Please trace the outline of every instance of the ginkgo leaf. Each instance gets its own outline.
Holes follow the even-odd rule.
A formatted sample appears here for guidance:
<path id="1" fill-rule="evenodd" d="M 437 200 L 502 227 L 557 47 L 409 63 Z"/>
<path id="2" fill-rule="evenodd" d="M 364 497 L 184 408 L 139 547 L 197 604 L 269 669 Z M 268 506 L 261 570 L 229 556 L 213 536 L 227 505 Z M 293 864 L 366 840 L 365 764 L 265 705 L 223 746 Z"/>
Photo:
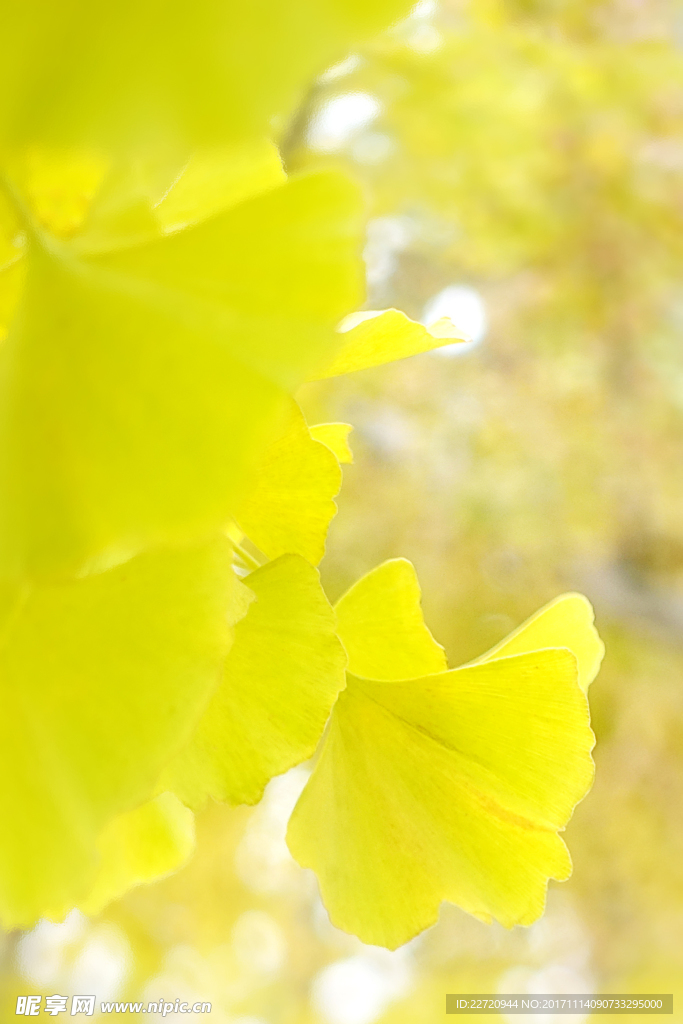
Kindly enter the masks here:
<path id="1" fill-rule="evenodd" d="M 214 695 L 189 745 L 174 759 L 162 776 L 162 786 L 175 790 L 184 801 L 195 807 L 209 796 L 235 804 L 258 802 L 268 779 L 312 756 L 337 695 L 344 684 L 345 654 L 335 634 L 334 614 L 321 588 L 318 572 L 297 555 L 285 555 L 250 574 L 245 581 L 256 597 L 245 619 L 235 629 L 235 641 L 225 664 L 222 684 Z"/>
<path id="2" fill-rule="evenodd" d="M 334 500 L 341 486 L 341 473 L 337 459 L 328 447 L 313 438 L 298 407 L 292 401 L 279 437 L 269 445 L 257 466 L 252 485 L 248 488 L 245 498 L 236 508 L 235 517 L 239 525 L 254 544 L 271 559 L 286 553 L 298 554 L 314 565 L 321 561 L 325 551 L 325 540 L 330 522 L 337 510 Z"/>
<path id="3" fill-rule="evenodd" d="M 286 178 L 277 146 L 268 139 L 258 138 L 196 150 L 188 156 L 176 150 L 118 156 L 107 163 L 97 190 L 92 193 L 81 232 L 73 240 L 74 250 L 81 256 L 90 256 L 142 244 L 208 219 L 266 191 L 285 184 Z M 12 177 L 22 191 L 28 191 L 33 181 L 21 163 L 12 168 Z M 31 200 L 31 195 L 26 197 L 38 217 L 41 208 L 48 211 L 38 220 L 49 228 L 55 217 L 44 197 L 39 210 Z M 62 189 L 70 195 L 79 181 L 76 174 L 76 182 L 66 179 Z M 71 155 L 78 168 L 78 157 L 88 165 L 88 151 Z M 77 191 L 71 202 L 83 195 Z"/>
<path id="4" fill-rule="evenodd" d="M 0 571 L 6 575 L 52 576 L 108 566 L 150 544 L 207 535 L 225 523 L 282 407 L 285 392 L 298 385 L 313 362 L 334 343 L 333 327 L 342 312 L 356 304 L 361 286 L 358 255 L 359 205 L 357 190 L 338 175 L 325 173 L 292 180 L 200 224 L 149 243 L 87 259 L 75 257 L 70 247 L 50 239 L 32 239 L 24 295 L 0 354 L 0 488 L 4 496 L 0 516 Z"/>
<path id="5" fill-rule="evenodd" d="M 311 80 L 330 63 L 343 58 L 351 46 L 409 12 L 411 0 L 298 0 L 293 5 L 267 0 L 228 5 L 217 0 L 197 0 L 191 6 L 172 0 L 161 9 L 151 0 L 119 0 L 103 18 L 101 10 L 82 0 L 59 6 L 47 0 L 24 0 L 5 6 L 0 44 L 0 85 L 7 100 L 0 114 L 0 143 L 53 140 L 65 142 L 93 141 L 106 144 L 153 145 L 176 137 L 192 143 L 261 134 L 270 128 L 274 116 L 287 116 Z"/>
<path id="6" fill-rule="evenodd" d="M 99 835 L 113 816 L 128 811 L 154 795 L 161 768 L 187 741 L 219 681 L 221 669 L 232 639 L 232 625 L 245 615 L 252 593 L 238 581 L 231 568 L 232 547 L 224 538 L 197 546 L 149 552 L 106 572 L 65 583 L 2 590 L 3 643 L 0 658 L 3 713 L 0 742 L 3 774 L 8 783 L 0 789 L 0 815 L 4 824 L 0 846 L 0 918 L 5 927 L 26 926 L 46 911 L 61 914 L 85 898 L 95 875 Z"/>
<path id="7" fill-rule="evenodd" d="M 549 647 L 565 647 L 572 651 L 577 660 L 580 686 L 585 691 L 598 673 L 605 649 L 594 625 L 594 613 L 589 601 L 579 593 L 568 593 L 558 597 L 536 613 L 511 634 L 472 664 Z"/>
<path id="8" fill-rule="evenodd" d="M 23 248 L 26 240 L 21 220 L 6 194 L 0 189 L 0 342 L 4 339 L 16 308 L 23 281 Z"/>
<path id="9" fill-rule="evenodd" d="M 23 260 L 16 259 L 0 269 L 0 342 L 4 341 L 13 318 L 23 289 L 25 267 Z"/>
<path id="10" fill-rule="evenodd" d="M 179 315 L 190 303 L 204 330 L 225 338 L 224 344 L 246 364 L 287 388 L 295 387 L 324 350 L 333 350 L 339 342 L 328 333 L 339 309 L 346 307 L 363 289 L 359 255 L 362 228 L 362 206 L 358 189 L 344 176 L 334 172 L 319 172 L 290 178 L 280 188 L 271 188 L 207 220 L 156 242 L 92 261 L 101 270 L 133 277 L 153 298 L 172 304 L 174 294 L 181 292 L 174 309 Z M 288 332 L 275 338 L 271 332 Z"/>
<path id="11" fill-rule="evenodd" d="M 82 258 L 141 245 L 159 238 L 164 232 L 163 220 L 157 216 L 155 206 L 179 173 L 178 161 L 182 158 L 169 156 L 160 160 L 161 166 L 138 159 L 111 161 L 97 191 L 93 196 L 80 232 L 70 239 L 73 255 Z M 18 174 L 15 179 L 21 188 L 22 181 Z"/>
<path id="12" fill-rule="evenodd" d="M 340 464 L 351 464 L 353 460 L 353 455 L 347 439 L 353 428 L 350 424 L 338 422 L 317 424 L 309 427 L 311 436 L 316 440 L 326 445 L 335 455 Z"/>
<path id="13" fill-rule="evenodd" d="M 4 189 L 0 189 L 0 269 L 3 269 L 15 261 L 21 255 L 23 239 L 21 239 L 22 225 L 21 217 L 15 207 L 12 199 Z"/>
<path id="14" fill-rule="evenodd" d="M 277 146 L 268 139 L 258 139 L 236 144 L 195 151 L 172 186 L 155 207 L 155 215 L 166 231 L 179 229 L 206 219 L 254 196 L 282 184 L 286 178 Z"/>
<path id="15" fill-rule="evenodd" d="M 357 582 L 337 603 L 338 631 L 350 657 L 347 685 L 335 705 L 320 757 L 290 821 L 288 841 L 295 859 L 318 873 L 323 898 L 335 924 L 374 944 L 397 946 L 435 921 L 441 901 L 449 900 L 486 921 L 496 918 L 507 926 L 530 923 L 542 913 L 548 878 L 566 879 L 572 869 L 568 852 L 558 834 L 592 783 L 592 739 L 587 701 L 579 685 L 579 664 L 585 676 L 592 671 L 599 644 L 589 604 L 579 595 L 564 595 L 481 660 L 457 670 L 446 671 L 443 652 L 427 631 L 421 614 L 419 586 L 412 565 L 402 559 L 384 563 Z"/>
<path id="16" fill-rule="evenodd" d="M 92 916 L 99 914 L 109 903 L 137 885 L 154 881 L 180 868 L 193 853 L 195 839 L 194 814 L 171 793 L 165 792 L 150 801 L 112 819 L 105 827 L 97 842 L 100 859 L 94 881 L 86 898 L 80 901 L 79 908 L 83 913 Z"/>
<path id="17" fill-rule="evenodd" d="M 487 922 L 494 918 L 507 926 L 532 923 L 543 911 L 548 878 L 566 879 L 572 869 L 568 851 L 557 833 L 566 823 L 574 806 L 589 789 L 594 771 L 590 754 L 593 744 L 586 699 L 578 685 L 576 660 L 568 650 L 542 650 L 408 681 L 384 682 L 350 677 L 336 705 L 320 758 L 289 822 L 288 847 L 301 865 L 315 869 L 332 922 L 369 943 L 395 948 L 437 920 L 440 902 L 447 899 Z"/>
<path id="18" fill-rule="evenodd" d="M 393 309 L 373 313 L 351 314 L 342 325 L 342 340 L 333 359 L 326 363 L 321 363 L 309 379 L 318 380 L 372 367 L 428 351 L 446 344 L 466 340 L 449 321 L 443 320 L 429 328 L 409 319 L 403 312 Z"/>
<path id="19" fill-rule="evenodd" d="M 12 154 L 3 154 L 3 183 L 5 190 L 9 189 L 13 199 L 19 198 L 29 208 L 36 223 L 52 235 L 62 238 L 71 238 L 81 230 L 88 216 L 92 203 L 109 171 L 109 159 L 101 152 L 89 147 L 71 147 L 60 145 L 41 146 L 33 145 Z M 0 216 L 4 213 L 0 207 Z"/>
<path id="20" fill-rule="evenodd" d="M 356 675 L 381 680 L 405 679 L 443 671 L 448 667 L 444 650 L 434 639 L 424 623 L 421 607 L 421 593 L 414 566 L 407 559 L 394 559 L 383 563 L 361 578 L 340 599 L 335 606 L 338 634 L 348 654 L 350 672 Z"/>

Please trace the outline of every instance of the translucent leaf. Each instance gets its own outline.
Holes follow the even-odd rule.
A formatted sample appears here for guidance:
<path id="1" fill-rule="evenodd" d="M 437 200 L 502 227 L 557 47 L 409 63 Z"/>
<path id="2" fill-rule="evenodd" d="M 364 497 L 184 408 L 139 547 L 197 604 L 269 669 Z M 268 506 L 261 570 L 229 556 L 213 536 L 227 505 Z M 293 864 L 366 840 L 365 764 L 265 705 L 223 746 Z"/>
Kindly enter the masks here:
<path id="1" fill-rule="evenodd" d="M 319 563 L 325 553 L 325 540 L 329 524 L 337 510 L 334 500 L 341 486 L 341 473 L 337 459 L 327 446 L 313 439 L 298 407 L 292 401 L 281 436 L 270 444 L 258 466 L 255 478 L 244 499 L 237 507 L 235 518 L 250 540 L 271 559 L 286 553 L 297 553 L 313 564 Z"/>
<path id="2" fill-rule="evenodd" d="M 173 794 L 165 792 L 144 804 L 111 820 L 97 841 L 100 860 L 95 879 L 86 899 L 80 902 L 79 907 L 85 914 L 93 916 L 98 914 L 113 900 L 118 898 L 134 886 L 153 881 L 178 869 L 190 856 L 194 848 L 194 815 Z"/>
<path id="3" fill-rule="evenodd" d="M 352 425 L 345 423 L 336 422 L 334 423 L 322 423 L 309 427 L 311 436 L 316 440 L 326 445 L 335 455 L 340 464 L 351 464 L 353 460 L 353 455 L 348 442 L 348 437 L 352 430 Z"/>
<path id="4" fill-rule="evenodd" d="M 22 220 L 11 199 L 4 189 L 0 189 L 0 269 L 4 270 L 7 266 L 11 264 L 21 255 L 22 245 L 21 235 L 23 228 Z"/>
<path id="5" fill-rule="evenodd" d="M 142 160 L 115 161 L 110 164 L 101 184 L 90 205 L 81 231 L 71 240 L 74 255 L 82 258 L 141 245 L 159 238 L 163 233 L 163 225 L 154 210 L 159 190 L 165 191 L 178 173 L 177 161 L 169 159 L 163 162 L 163 170 Z M 162 186 L 158 179 L 160 175 L 164 179 Z"/>
<path id="6" fill-rule="evenodd" d="M 351 314 L 342 325 L 342 341 L 332 361 L 320 365 L 310 379 L 323 379 L 375 366 L 424 352 L 460 340 L 464 340 L 450 321 L 439 321 L 429 329 L 410 319 L 403 313 L 394 309 L 375 313 Z"/>
<path id="7" fill-rule="evenodd" d="M 264 139 L 196 151 L 183 169 L 181 174 L 156 207 L 155 213 L 165 230 L 175 230 L 208 218 L 270 188 L 283 184 L 285 175 L 277 147 L 268 140 Z"/>
<path id="8" fill-rule="evenodd" d="M 409 12 L 410 0 L 299 0 L 289 5 L 269 0 L 227 4 L 218 0 L 197 0 L 192 5 L 171 0 L 161 8 L 152 0 L 119 0 L 103 18 L 101 10 L 83 0 L 57 5 L 48 0 L 26 0 L 6 6 L 0 43 L 0 86 L 8 99 L 0 113 L 0 143 L 44 140 L 152 146 L 173 137 L 194 143 L 262 133 L 270 128 L 274 116 L 288 116 L 312 79 L 329 64 L 344 57 L 351 46 Z"/>
<path id="9" fill-rule="evenodd" d="M 295 177 L 208 220 L 149 245 L 95 260 L 96 267 L 134 277 L 155 300 L 172 303 L 174 294 L 181 292 L 181 302 L 175 304 L 178 314 L 190 303 L 203 329 L 219 335 L 237 358 L 287 388 L 296 386 L 322 352 L 338 344 L 328 333 L 338 310 L 346 307 L 362 290 L 359 255 L 359 243 L 362 229 L 360 197 L 357 188 L 339 173 L 323 172 Z"/>
<path id="10" fill-rule="evenodd" d="M 484 661 L 551 647 L 565 647 L 572 651 L 578 662 L 579 682 L 584 692 L 598 673 L 604 653 L 604 645 L 594 626 L 594 614 L 591 605 L 583 595 L 576 593 L 570 593 L 560 596 L 545 606 L 499 644 L 473 663 Z"/>
<path id="11" fill-rule="evenodd" d="M 441 900 L 450 900 L 486 922 L 494 917 L 506 926 L 530 923 L 542 913 L 548 877 L 565 879 L 572 869 L 568 853 L 558 833 L 591 784 L 593 736 L 588 724 L 587 700 L 577 684 L 576 660 L 568 650 L 545 650 L 407 681 L 383 682 L 352 678 L 336 704 L 321 756 L 289 823 L 288 846 L 299 863 L 317 872 L 324 902 L 334 923 L 369 943 L 395 948 L 435 921 Z"/>
<path id="12" fill-rule="evenodd" d="M 23 273 L 25 269 L 23 261 L 16 260 L 0 269 L 0 342 L 5 339 L 11 322 L 16 310 L 23 286 Z"/>
<path id="13" fill-rule="evenodd" d="M 10 158 L 5 154 L 5 171 L 10 179 L 21 191 L 23 200 L 31 210 L 38 225 L 53 235 L 63 238 L 73 237 L 84 224 L 91 204 L 109 170 L 109 161 L 102 153 L 92 149 L 57 146 L 39 146 L 33 145 Z"/>
<path id="14" fill-rule="evenodd" d="M 0 520 L 0 569 L 4 574 L 44 576 L 105 567 L 150 544 L 208 534 L 225 523 L 283 404 L 284 392 L 298 385 L 313 362 L 334 342 L 333 326 L 341 314 L 357 302 L 361 285 L 358 260 L 359 204 L 356 189 L 336 174 L 318 174 L 291 181 L 187 230 L 132 248 L 86 259 L 52 240 L 33 240 L 24 297 L 0 354 L 0 487 L 4 497 Z"/>
<path id="15" fill-rule="evenodd" d="M 406 559 L 395 559 L 383 563 L 364 576 L 345 593 L 335 606 L 338 634 L 348 653 L 349 671 L 357 675 L 380 680 L 404 679 L 444 671 L 447 664 L 443 648 L 435 641 L 424 622 L 420 603 L 421 593 L 414 567 Z"/>
<path id="16" fill-rule="evenodd" d="M 23 247 L 26 241 L 21 219 L 7 197 L 0 189 L 0 341 L 4 340 L 10 323 L 15 311 L 21 289 L 23 274 Z"/>
<path id="17" fill-rule="evenodd" d="M 458 670 L 444 671 L 444 656 L 422 622 L 419 587 L 411 564 L 399 559 L 382 564 L 353 586 L 337 605 L 338 630 L 349 655 L 347 686 L 336 703 L 320 757 L 291 819 L 287 841 L 297 861 L 318 873 L 323 898 L 335 924 L 360 936 L 365 942 L 395 947 L 435 921 L 441 900 L 450 900 L 487 922 L 495 917 L 507 926 L 530 923 L 542 913 L 548 878 L 566 879 L 572 869 L 568 853 L 558 834 L 591 784 L 593 741 L 586 698 L 579 685 L 579 661 L 586 676 L 593 670 L 600 643 L 593 626 L 590 605 L 579 595 L 566 595 L 543 610 L 486 657 Z"/>
<path id="18" fill-rule="evenodd" d="M 99 835 L 113 816 L 127 811 L 153 796 L 162 766 L 188 740 L 217 684 L 232 637 L 231 625 L 245 614 L 251 595 L 231 571 L 232 548 L 227 540 L 219 539 L 196 547 L 150 552 L 109 571 L 67 583 L 2 591 L 3 643 L 0 658 L 3 712 L 0 741 L 3 775 L 12 782 L 0 790 L 0 814 L 4 824 L 0 847 L 0 917 L 5 927 L 25 926 L 44 913 L 61 914 L 85 897 L 95 873 Z"/>
<path id="19" fill-rule="evenodd" d="M 257 803 L 269 778 L 312 756 L 335 700 L 344 683 L 345 654 L 334 632 L 334 614 L 322 590 L 317 571 L 296 555 L 286 555 L 250 574 L 245 580 L 256 597 L 245 619 L 236 627 L 234 644 L 225 665 L 222 686 L 217 690 L 191 741 L 164 773 L 162 786 L 174 789 L 190 806 L 200 804 L 209 796 L 232 803 Z"/>

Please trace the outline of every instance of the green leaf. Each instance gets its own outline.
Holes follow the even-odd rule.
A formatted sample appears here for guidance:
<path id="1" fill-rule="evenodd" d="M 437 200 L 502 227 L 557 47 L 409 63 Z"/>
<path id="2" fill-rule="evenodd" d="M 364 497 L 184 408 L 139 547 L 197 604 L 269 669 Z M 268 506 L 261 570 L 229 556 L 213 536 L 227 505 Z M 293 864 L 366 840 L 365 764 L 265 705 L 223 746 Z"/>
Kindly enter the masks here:
<path id="1" fill-rule="evenodd" d="M 113 816 L 128 811 L 153 796 L 162 766 L 187 742 L 217 684 L 232 637 L 231 626 L 245 614 L 250 595 L 231 570 L 232 547 L 223 538 L 198 546 L 146 553 L 110 571 L 66 583 L 19 589 L 3 588 L 0 663 L 3 711 L 0 741 L 3 775 L 8 782 L 0 791 L 0 812 L 4 825 L 0 847 L 0 917 L 4 927 L 27 926 L 47 911 L 58 916 L 85 898 L 94 878 L 101 832 Z"/>
<path id="2" fill-rule="evenodd" d="M 440 903 L 447 899 L 483 920 L 495 918 L 507 926 L 532 923 L 543 911 L 548 877 L 565 879 L 572 869 L 568 851 L 557 833 L 592 783 L 592 739 L 585 697 L 576 683 L 576 661 L 568 650 L 546 650 L 402 682 L 382 682 L 351 677 L 336 706 L 321 756 L 289 822 L 288 844 L 299 864 L 315 869 L 332 922 L 369 943 L 395 948 L 436 921 Z"/>
<path id="3" fill-rule="evenodd" d="M 254 544 L 271 559 L 286 553 L 297 553 L 313 564 L 319 563 L 325 553 L 325 540 L 330 522 L 337 510 L 334 500 L 341 486 L 341 473 L 337 459 L 328 447 L 313 438 L 298 407 L 292 402 L 279 437 L 269 445 L 257 468 L 254 481 L 236 510 L 235 519 Z"/>
<path id="4" fill-rule="evenodd" d="M 111 820 L 100 836 L 97 844 L 100 858 L 94 882 L 86 898 L 79 903 L 79 910 L 90 916 L 98 915 L 109 903 L 137 885 L 154 881 L 180 868 L 190 857 L 194 849 L 194 814 L 172 794 L 165 792 L 144 804 Z"/>
<path id="5" fill-rule="evenodd" d="M 403 313 L 394 309 L 379 312 L 352 314 L 342 324 L 342 341 L 333 359 L 319 365 L 309 380 L 323 379 L 372 367 L 432 350 L 443 345 L 465 340 L 451 322 L 444 318 L 428 328 L 410 319 Z"/>
<path id="6" fill-rule="evenodd" d="M 353 428 L 350 424 L 338 422 L 313 425 L 309 428 L 312 438 L 326 445 L 335 455 L 340 464 L 353 464 L 353 455 L 347 439 Z"/>
<path id="7" fill-rule="evenodd" d="M 226 661 L 222 684 L 214 695 L 189 745 L 177 756 L 164 773 L 161 786 L 173 789 L 187 803 L 194 807 L 210 796 L 233 804 L 258 802 L 268 780 L 313 755 L 335 700 L 344 683 L 345 654 L 335 634 L 334 613 L 321 588 L 317 571 L 297 555 L 286 555 L 250 574 L 245 581 L 256 597 L 245 619 L 236 627 L 234 644 Z"/>
<path id="8" fill-rule="evenodd" d="M 357 191 L 340 176 L 325 173 L 292 180 L 197 225 L 149 243 L 85 259 L 52 238 L 32 239 L 24 297 L 0 352 L 0 485 L 4 497 L 0 518 L 0 575 L 44 577 L 106 567 L 149 545 L 209 534 L 226 522 L 291 390 L 334 341 L 333 324 L 357 302 L 361 285 L 358 260 L 359 210 Z"/>
<path id="9" fill-rule="evenodd" d="M 444 671 L 448 666 L 443 648 L 435 641 L 424 622 L 421 607 L 421 593 L 414 567 L 405 559 L 394 559 L 383 563 L 364 576 L 345 593 L 335 606 L 338 634 L 348 654 L 350 671 L 356 675 L 383 680 L 403 679 Z"/>
<path id="10" fill-rule="evenodd" d="M 577 660 L 580 686 L 585 692 L 598 673 L 605 649 L 594 625 L 594 613 L 589 601 L 579 593 L 568 593 L 555 599 L 535 614 L 499 644 L 477 660 L 473 664 L 494 659 L 551 647 L 565 647 L 572 651 Z"/>

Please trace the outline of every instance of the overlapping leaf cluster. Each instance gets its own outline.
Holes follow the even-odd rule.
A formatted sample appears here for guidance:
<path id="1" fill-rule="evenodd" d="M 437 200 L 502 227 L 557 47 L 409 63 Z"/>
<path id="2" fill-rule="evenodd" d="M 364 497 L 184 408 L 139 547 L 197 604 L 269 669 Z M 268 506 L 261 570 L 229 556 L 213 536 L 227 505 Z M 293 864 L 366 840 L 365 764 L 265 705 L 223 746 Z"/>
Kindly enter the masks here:
<path id="1" fill-rule="evenodd" d="M 541 911 L 547 877 L 566 877 L 570 863 L 558 832 L 591 782 L 591 736 L 582 688 L 596 672 L 600 650 L 584 600 L 568 596 L 482 663 L 451 672 L 421 620 L 418 586 L 408 563 L 390 561 L 365 578 L 332 610 L 317 571 L 348 451 L 345 424 L 307 425 L 292 396 L 303 382 L 414 354 L 448 339 L 447 324 L 432 333 L 392 310 L 339 334 L 335 326 L 362 303 L 360 197 L 347 178 L 328 172 L 286 178 L 269 134 L 288 114 L 308 80 L 353 41 L 405 12 L 406 4 L 393 0 L 194 5 L 190 22 L 184 5 L 122 4 L 107 21 L 81 1 L 65 12 L 38 0 L 10 6 L 0 54 L 8 105 L 0 119 L 2 158 L 0 307 L 4 336 L 0 350 L 0 572 L 3 617 L 0 676 L 4 702 L 0 916 L 5 926 L 27 925 L 41 915 L 59 917 L 76 904 L 92 914 L 129 887 L 175 868 L 192 848 L 192 813 L 208 799 L 254 804 L 271 777 L 312 756 L 329 721 L 318 764 L 292 820 L 290 843 L 300 862 L 315 867 L 334 920 L 370 941 L 396 945 L 433 921 L 441 899 L 451 898 L 482 918 L 527 923 Z"/>

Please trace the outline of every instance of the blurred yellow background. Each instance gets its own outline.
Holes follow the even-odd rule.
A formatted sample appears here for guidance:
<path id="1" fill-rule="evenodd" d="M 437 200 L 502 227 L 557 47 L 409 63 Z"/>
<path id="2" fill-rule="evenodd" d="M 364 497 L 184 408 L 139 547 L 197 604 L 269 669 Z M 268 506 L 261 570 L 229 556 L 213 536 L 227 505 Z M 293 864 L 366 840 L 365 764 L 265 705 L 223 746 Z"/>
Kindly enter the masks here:
<path id="1" fill-rule="evenodd" d="M 407 20 L 321 77 L 281 140 L 288 171 L 340 164 L 365 186 L 370 215 L 366 251 L 369 310 L 395 306 L 426 323 L 449 314 L 473 342 L 306 388 L 300 398 L 310 422 L 339 419 L 353 424 L 354 465 L 348 467 L 321 572 L 331 600 L 381 559 L 402 555 L 414 561 L 423 586 L 426 619 L 454 666 L 481 653 L 558 592 L 581 589 L 592 600 L 608 655 L 591 693 L 598 777 L 565 833 L 575 866 L 570 882 L 551 885 L 546 916 L 529 929 L 489 927 L 446 905 L 437 926 L 394 953 L 367 946 L 331 927 L 311 875 L 294 865 L 284 843 L 285 823 L 307 775 L 303 766 L 272 782 L 257 809 L 211 807 L 199 816 L 197 852 L 188 866 L 163 882 L 136 889 L 92 922 L 75 912 L 62 924 L 40 923 L 31 933 L 4 936 L 3 1002 L 13 1018 L 17 993 L 98 992 L 98 998 L 211 1000 L 213 1024 L 428 1024 L 443 1018 L 446 992 L 675 992 L 673 1020 L 683 1020 L 683 52 L 683 9 L 673 0 L 422 0 Z"/>

